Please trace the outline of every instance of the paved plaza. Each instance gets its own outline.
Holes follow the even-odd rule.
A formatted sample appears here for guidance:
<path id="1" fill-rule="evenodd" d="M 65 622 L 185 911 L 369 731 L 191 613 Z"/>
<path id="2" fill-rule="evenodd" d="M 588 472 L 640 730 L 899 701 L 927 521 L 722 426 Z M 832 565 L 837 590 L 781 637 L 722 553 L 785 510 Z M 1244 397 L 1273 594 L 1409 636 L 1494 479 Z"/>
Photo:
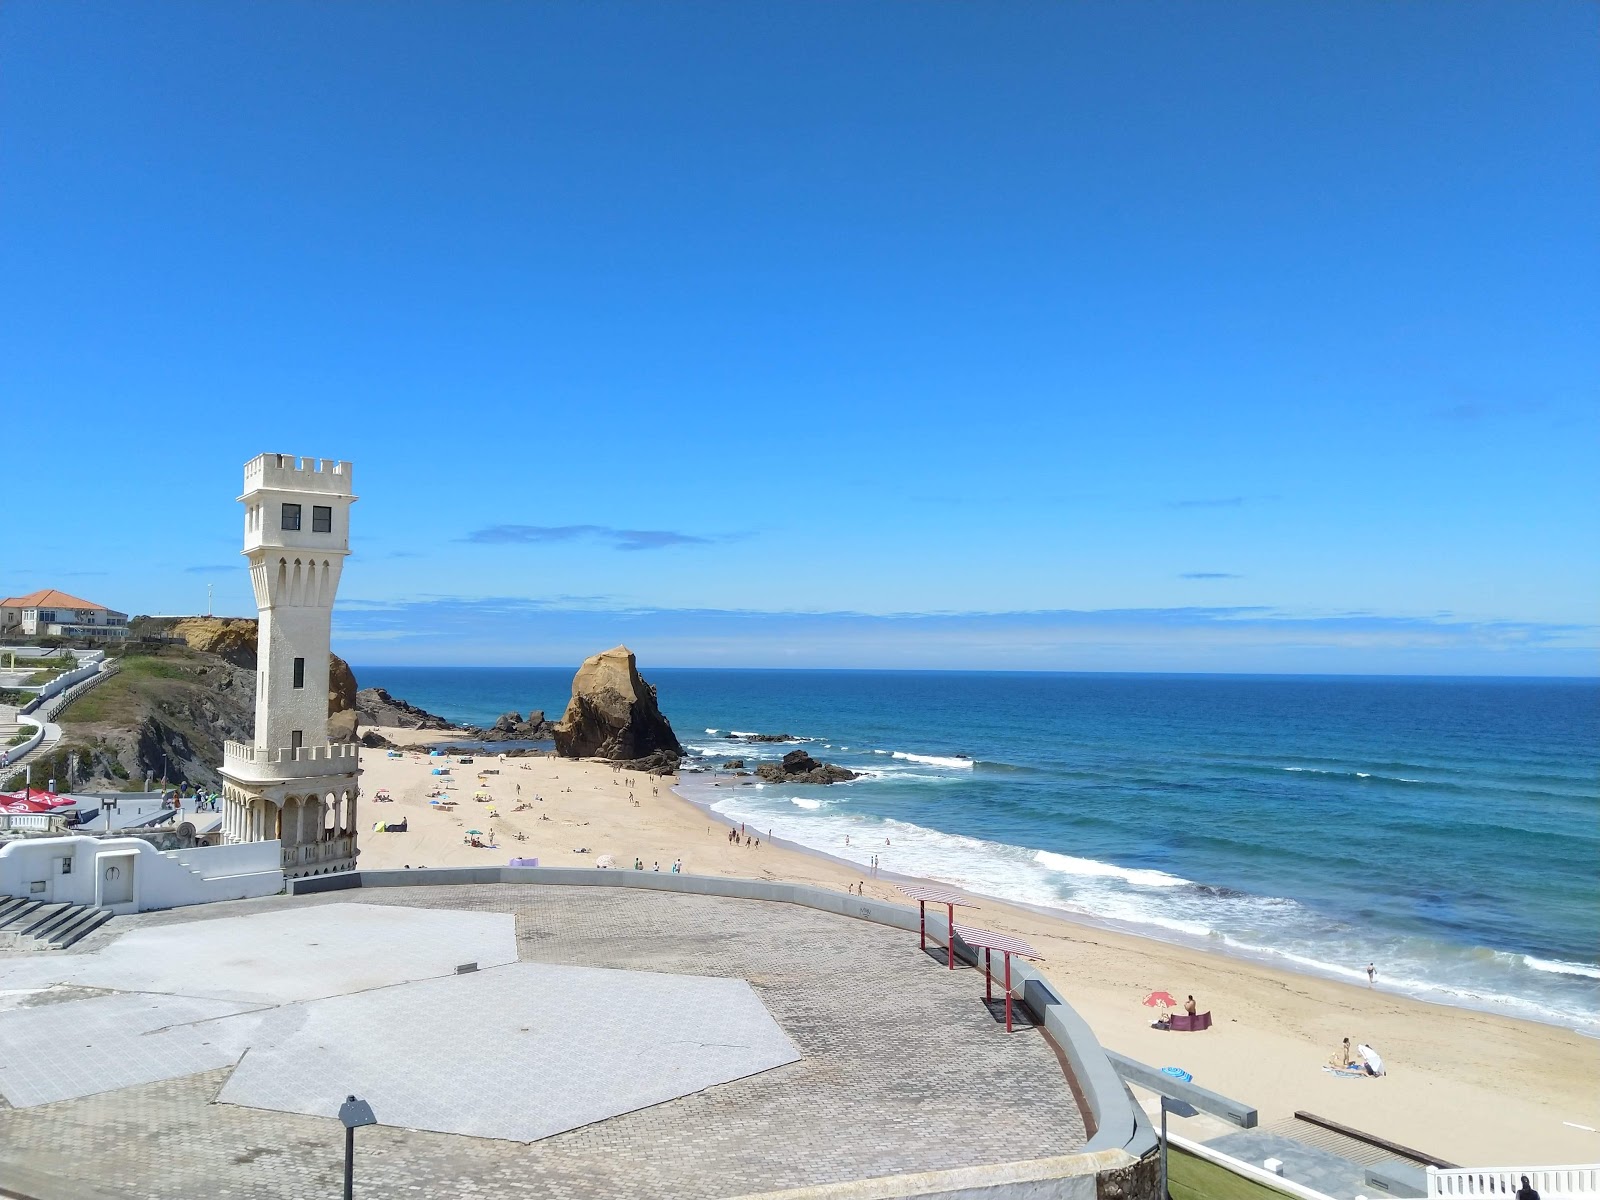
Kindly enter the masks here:
<path id="1" fill-rule="evenodd" d="M 779 1188 L 1072 1153 L 1085 1141 L 1080 1114 L 1058 1057 L 1036 1028 L 1007 1035 L 983 1007 L 981 977 L 918 954 L 914 935 L 793 905 L 605 887 L 488 885 L 378 889 L 229 903 L 121 918 L 74 952 L 0 957 L 0 1185 L 42 1200 L 64 1197 L 319 1197 L 338 1193 L 344 1133 L 331 1114 L 348 1090 L 364 1095 L 384 1123 L 358 1133 L 357 1178 L 369 1195 L 730 1197 Z"/>

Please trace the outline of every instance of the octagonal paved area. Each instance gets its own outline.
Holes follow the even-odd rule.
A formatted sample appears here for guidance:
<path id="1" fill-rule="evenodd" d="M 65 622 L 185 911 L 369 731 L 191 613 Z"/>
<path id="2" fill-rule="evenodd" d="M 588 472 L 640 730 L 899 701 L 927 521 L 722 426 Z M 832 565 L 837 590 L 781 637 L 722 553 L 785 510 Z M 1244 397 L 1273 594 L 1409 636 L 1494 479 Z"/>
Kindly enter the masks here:
<path id="1" fill-rule="evenodd" d="M 323 896 L 247 901 L 119 919 L 85 951 L 104 946 L 119 932 L 178 928 L 203 940 L 206 923 L 243 914 L 325 912 L 337 926 L 341 907 L 354 904 L 512 915 L 521 963 L 746 980 L 799 1057 L 793 1061 L 562 1132 L 531 1144 L 377 1126 L 358 1134 L 357 1177 L 369 1195 L 508 1197 L 732 1197 L 771 1189 L 1071 1153 L 1085 1140 L 1079 1110 L 1055 1053 L 1034 1028 L 1007 1035 L 982 1005 L 982 978 L 967 970 L 951 973 L 918 952 L 910 934 L 792 905 L 625 889 L 492 885 L 370 889 Z M 229 1104 L 230 1067 L 24 1108 L 0 1108 L 0 1184 L 37 1197 L 319 1197 L 338 1193 L 343 1129 L 331 1118 Z M 408 1014 L 398 1029 L 379 1022 L 362 1055 L 402 1055 L 425 1015 Z M 476 1005 L 437 1015 L 449 1033 L 482 1048 L 502 1020 L 475 1020 Z M 603 986 L 578 986 L 565 990 L 572 1020 L 583 1024 L 621 1001 Z M 627 1087 L 629 1070 L 624 1055 L 598 1068 Z M 462 1070 L 483 1071 L 494 1059 L 492 1045 Z M 281 1056 L 293 1040 L 286 1034 L 271 1043 Z"/>

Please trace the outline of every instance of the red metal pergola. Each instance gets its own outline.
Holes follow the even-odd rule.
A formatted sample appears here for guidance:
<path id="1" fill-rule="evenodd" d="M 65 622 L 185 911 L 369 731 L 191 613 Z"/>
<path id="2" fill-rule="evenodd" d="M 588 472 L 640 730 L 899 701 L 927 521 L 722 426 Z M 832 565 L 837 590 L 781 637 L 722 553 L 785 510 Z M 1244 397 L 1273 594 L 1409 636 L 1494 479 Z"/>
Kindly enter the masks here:
<path id="1" fill-rule="evenodd" d="M 992 951 L 1002 952 L 1004 959 L 1004 975 L 1006 1026 L 1008 1032 L 1012 1031 L 1012 996 L 1010 959 L 1013 954 L 1035 960 L 1043 958 L 1030 944 L 1012 935 L 993 932 L 962 925 L 955 925 L 954 933 L 970 946 L 984 949 L 986 989 L 986 1000 L 992 1000 Z"/>
<path id="2" fill-rule="evenodd" d="M 949 929 L 956 929 L 953 912 L 954 907 L 976 907 L 950 888 L 926 884 L 909 883 L 897 885 L 898 890 L 919 903 L 919 925 L 920 947 L 926 950 L 926 902 L 942 904 L 947 907 Z M 948 955 L 947 968 L 954 970 L 954 937 L 947 937 Z"/>

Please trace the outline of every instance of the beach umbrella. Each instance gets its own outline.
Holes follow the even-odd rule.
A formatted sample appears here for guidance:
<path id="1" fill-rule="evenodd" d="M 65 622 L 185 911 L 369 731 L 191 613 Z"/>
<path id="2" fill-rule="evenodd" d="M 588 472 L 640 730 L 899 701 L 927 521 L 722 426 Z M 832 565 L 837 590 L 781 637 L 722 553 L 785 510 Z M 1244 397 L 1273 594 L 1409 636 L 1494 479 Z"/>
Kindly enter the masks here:
<path id="1" fill-rule="evenodd" d="M 1149 994 L 1143 1001 L 1144 1006 L 1157 1007 L 1177 1007 L 1177 1002 L 1171 994 L 1164 991 L 1156 991 Z"/>
<path id="2" fill-rule="evenodd" d="M 1357 1051 L 1375 1074 L 1381 1075 L 1385 1073 L 1382 1059 L 1372 1047 L 1366 1044 L 1357 1045 Z"/>
<path id="3" fill-rule="evenodd" d="M 615 868 L 614 855 L 607 854 L 600 856 L 597 860 L 597 867 Z"/>
<path id="4" fill-rule="evenodd" d="M 472 835 L 481 836 L 483 831 L 475 829 L 470 829 L 466 831 L 470 835 Z"/>

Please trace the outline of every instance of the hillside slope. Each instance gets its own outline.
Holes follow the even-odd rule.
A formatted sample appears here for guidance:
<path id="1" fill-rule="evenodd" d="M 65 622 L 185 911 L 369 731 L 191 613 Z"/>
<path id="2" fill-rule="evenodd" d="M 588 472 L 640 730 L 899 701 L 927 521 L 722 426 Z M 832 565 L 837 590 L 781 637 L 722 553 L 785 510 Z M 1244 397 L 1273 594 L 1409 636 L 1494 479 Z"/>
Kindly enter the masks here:
<path id="1" fill-rule="evenodd" d="M 61 742 L 48 756 L 33 761 L 32 779 L 37 787 L 54 778 L 60 789 L 137 789 L 147 777 L 219 790 L 224 741 L 251 741 L 254 723 L 256 621 L 236 618 L 140 619 L 139 637 L 183 637 L 186 643 L 162 645 L 142 654 L 136 647 L 121 657 L 121 671 L 68 707 L 57 719 L 64 733 Z M 356 681 L 348 665 L 336 656 L 330 656 L 330 734 L 339 739 L 354 737 Z M 2 784 L 7 789 L 22 785 L 20 773 Z"/>

